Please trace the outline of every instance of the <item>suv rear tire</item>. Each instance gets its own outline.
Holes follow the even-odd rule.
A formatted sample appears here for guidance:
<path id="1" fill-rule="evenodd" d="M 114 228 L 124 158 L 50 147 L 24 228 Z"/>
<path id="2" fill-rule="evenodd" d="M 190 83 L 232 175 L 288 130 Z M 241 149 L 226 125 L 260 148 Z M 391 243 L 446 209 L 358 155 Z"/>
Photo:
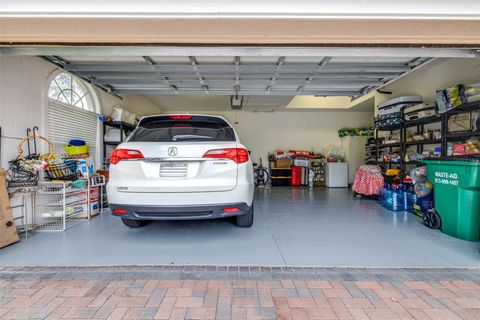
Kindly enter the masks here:
<path id="1" fill-rule="evenodd" d="M 254 206 L 252 202 L 252 205 L 247 213 L 236 217 L 236 225 L 239 227 L 245 227 L 247 228 L 252 226 L 253 225 L 254 217 Z"/>
<path id="2" fill-rule="evenodd" d="M 126 218 L 121 218 L 122 221 L 124 225 L 129 227 L 132 228 L 137 228 L 142 227 L 148 224 L 148 221 L 142 220 L 137 220 Z"/>

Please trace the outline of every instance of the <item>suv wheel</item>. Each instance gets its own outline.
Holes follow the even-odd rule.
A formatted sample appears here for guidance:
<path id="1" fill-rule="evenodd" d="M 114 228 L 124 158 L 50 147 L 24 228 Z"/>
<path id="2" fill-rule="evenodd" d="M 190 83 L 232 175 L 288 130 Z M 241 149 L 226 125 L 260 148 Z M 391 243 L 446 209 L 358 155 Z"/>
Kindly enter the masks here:
<path id="1" fill-rule="evenodd" d="M 121 218 L 122 221 L 124 225 L 129 227 L 132 228 L 137 228 L 142 227 L 148 224 L 148 221 L 142 220 L 137 220 L 125 218 Z"/>
<path id="2" fill-rule="evenodd" d="M 247 213 L 243 215 L 239 216 L 236 217 L 236 225 L 239 227 L 250 227 L 253 225 L 254 217 L 254 207 L 252 202 L 252 205 Z"/>

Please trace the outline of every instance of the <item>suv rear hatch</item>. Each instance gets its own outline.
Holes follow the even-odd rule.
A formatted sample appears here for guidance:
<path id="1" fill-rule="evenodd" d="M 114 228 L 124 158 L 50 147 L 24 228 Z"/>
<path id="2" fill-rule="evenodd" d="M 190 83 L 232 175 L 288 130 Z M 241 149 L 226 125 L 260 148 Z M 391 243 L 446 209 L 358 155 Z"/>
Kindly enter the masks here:
<path id="1" fill-rule="evenodd" d="M 249 161 L 247 150 L 237 148 L 237 139 L 233 129 L 223 118 L 207 116 L 172 115 L 149 117 L 142 119 L 138 126 L 126 141 L 115 150 L 111 158 L 115 182 L 118 191 L 133 192 L 152 192 L 156 193 L 179 192 L 205 192 L 226 191 L 235 189 L 237 182 L 238 163 Z M 114 156 L 120 156 L 120 160 Z"/>

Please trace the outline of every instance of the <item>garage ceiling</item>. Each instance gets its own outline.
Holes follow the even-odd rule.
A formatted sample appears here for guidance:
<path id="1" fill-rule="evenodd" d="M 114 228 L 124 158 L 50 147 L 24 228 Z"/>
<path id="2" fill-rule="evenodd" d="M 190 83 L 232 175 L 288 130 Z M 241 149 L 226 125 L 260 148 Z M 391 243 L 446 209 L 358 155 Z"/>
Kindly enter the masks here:
<path id="1" fill-rule="evenodd" d="M 261 95 L 285 96 L 306 95 L 331 96 L 360 96 L 393 80 L 430 60 L 430 57 L 343 57 L 321 56 L 314 57 L 280 56 L 257 57 L 243 56 L 160 56 L 114 57 L 90 56 L 86 58 L 79 56 L 57 56 L 47 58 L 80 77 L 88 79 L 91 83 L 108 89 L 120 95 L 130 94 L 155 95 Z"/>
<path id="2" fill-rule="evenodd" d="M 44 58 L 107 91 L 120 95 L 201 95 L 226 96 L 238 94 L 244 96 L 342 96 L 357 97 L 379 88 L 426 64 L 436 58 L 478 57 L 480 51 L 469 48 L 412 48 L 390 47 L 281 47 L 242 46 L 234 47 L 210 46 L 74 46 L 48 46 L 40 47 L 9 46 L 0 48 L 0 53 L 11 55 L 36 55 Z"/>

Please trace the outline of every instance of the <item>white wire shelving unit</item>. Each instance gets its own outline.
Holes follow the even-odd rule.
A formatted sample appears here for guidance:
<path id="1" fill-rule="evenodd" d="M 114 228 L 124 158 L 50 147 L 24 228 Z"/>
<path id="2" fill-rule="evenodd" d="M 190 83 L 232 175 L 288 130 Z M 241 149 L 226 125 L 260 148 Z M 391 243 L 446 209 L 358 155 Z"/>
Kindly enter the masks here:
<path id="1" fill-rule="evenodd" d="M 74 186 L 71 182 L 65 181 L 39 182 L 36 197 L 35 220 L 37 227 L 37 232 L 62 232 L 80 222 L 85 221 L 102 212 L 102 206 L 99 200 L 102 196 L 105 183 L 105 178 L 102 176 L 94 176 L 91 178 L 82 180 L 82 184 Z"/>
<path id="2" fill-rule="evenodd" d="M 105 176 L 96 174 L 88 180 L 88 187 L 90 191 L 89 194 L 89 206 L 88 219 L 101 213 L 103 209 L 104 189 L 106 184 L 106 180 Z"/>

